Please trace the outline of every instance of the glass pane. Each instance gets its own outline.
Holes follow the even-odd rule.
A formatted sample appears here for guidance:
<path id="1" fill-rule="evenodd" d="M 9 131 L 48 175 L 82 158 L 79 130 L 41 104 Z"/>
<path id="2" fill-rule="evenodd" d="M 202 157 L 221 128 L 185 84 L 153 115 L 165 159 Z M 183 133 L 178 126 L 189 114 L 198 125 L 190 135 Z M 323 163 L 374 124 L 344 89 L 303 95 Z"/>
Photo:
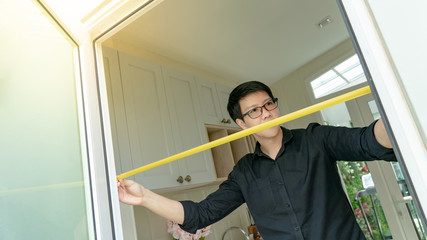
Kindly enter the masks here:
<path id="1" fill-rule="evenodd" d="M 399 163 L 397 162 L 393 162 L 389 164 L 391 164 L 394 172 L 401 192 L 403 197 L 409 197 L 407 203 L 406 202 L 407 207 L 412 219 L 414 222 L 414 227 L 416 228 L 419 239 L 427 239 L 427 236 L 421 223 L 420 219 L 416 210 L 413 202 L 410 197 L 408 187 Z M 380 118 L 380 116 L 378 108 L 374 100 L 373 100 L 369 102 L 368 103 L 369 107 L 373 117 L 375 120 Z"/>
<path id="2" fill-rule="evenodd" d="M 333 93 L 356 85 L 367 81 L 363 70 L 361 66 L 357 55 L 354 55 L 338 65 L 324 74 L 310 82 L 315 98 L 319 98 Z"/>
<path id="3" fill-rule="evenodd" d="M 366 162 L 352 162 L 338 161 L 337 163 L 343 186 L 348 196 L 357 221 L 360 227 L 364 233 L 367 239 L 382 239 L 380 234 L 390 235 L 390 230 L 387 222 L 385 218 L 384 212 L 378 198 L 374 188 L 366 189 L 363 183 L 363 176 L 370 175 Z M 322 110 L 321 111 L 322 117 L 326 125 L 339 126 L 353 127 L 352 124 L 350 114 L 345 103 L 341 103 Z M 361 194 L 363 193 L 370 193 L 368 194 Z"/>
<path id="4" fill-rule="evenodd" d="M 75 45 L 62 33 L 60 29 L 34 1 L 25 0 L 1 1 L 0 26 L 1 41 L 0 50 L 0 111 L 2 115 L 0 119 L 0 156 L 1 162 L 0 175 L 2 180 L 0 184 L 0 239 L 88 239 L 93 225 L 88 219 L 91 209 L 90 201 L 85 193 L 83 161 L 88 161 L 82 157 L 80 129 L 78 118 L 74 56 Z"/>
<path id="5" fill-rule="evenodd" d="M 372 114 L 374 120 L 376 120 L 380 118 L 381 117 L 377 106 L 375 102 L 375 100 L 373 100 L 368 102 L 368 105 Z"/>
<path id="6" fill-rule="evenodd" d="M 342 86 L 346 85 L 347 82 L 343 79 L 341 77 L 337 77 L 326 83 L 316 89 L 314 89 L 314 93 L 316 98 L 327 95 L 328 94 L 336 91 L 336 89 L 341 89 Z"/>
<path id="7" fill-rule="evenodd" d="M 311 82 L 311 84 L 314 89 L 319 87 L 328 82 L 332 79 L 337 77 L 337 75 L 334 71 L 330 70 L 322 75 Z"/>
<path id="8" fill-rule="evenodd" d="M 364 75 L 363 69 L 362 69 L 361 65 L 359 65 L 344 73 L 343 74 L 343 75 L 347 80 L 351 82 Z"/>
<path id="9" fill-rule="evenodd" d="M 334 69 L 339 72 L 341 73 L 346 71 L 346 70 L 355 66 L 356 65 L 360 65 L 359 60 L 357 55 L 353 55 L 353 56 L 343 62 L 335 67 Z"/>

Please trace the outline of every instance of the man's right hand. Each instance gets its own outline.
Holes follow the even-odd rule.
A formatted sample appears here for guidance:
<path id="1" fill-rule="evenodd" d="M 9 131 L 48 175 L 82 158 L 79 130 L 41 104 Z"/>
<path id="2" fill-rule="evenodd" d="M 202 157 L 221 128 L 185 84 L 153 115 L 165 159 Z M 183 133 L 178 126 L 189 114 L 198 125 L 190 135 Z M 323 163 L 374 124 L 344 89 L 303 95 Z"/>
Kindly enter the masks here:
<path id="1" fill-rule="evenodd" d="M 117 181 L 119 200 L 124 203 L 126 204 L 135 205 L 142 205 L 142 201 L 145 194 L 147 190 L 141 185 L 131 180 L 122 179 Z"/>
<path id="2" fill-rule="evenodd" d="M 184 220 L 184 210 L 182 204 L 178 201 L 166 198 L 147 189 L 141 185 L 131 180 L 123 180 L 125 179 L 117 181 L 119 200 L 126 204 L 143 206 L 147 208 L 158 215 L 173 221 L 177 223 L 182 224 Z"/>

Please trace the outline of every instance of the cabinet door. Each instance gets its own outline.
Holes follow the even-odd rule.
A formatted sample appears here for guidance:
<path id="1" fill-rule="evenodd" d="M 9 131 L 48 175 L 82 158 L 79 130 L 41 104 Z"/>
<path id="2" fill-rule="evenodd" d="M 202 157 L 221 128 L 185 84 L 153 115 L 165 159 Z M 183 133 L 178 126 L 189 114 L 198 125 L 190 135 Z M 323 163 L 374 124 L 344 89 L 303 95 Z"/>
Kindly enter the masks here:
<path id="1" fill-rule="evenodd" d="M 222 125 L 221 120 L 223 119 L 223 115 L 220 106 L 217 92 L 215 83 L 213 82 L 201 79 L 196 79 L 197 83 L 200 100 L 201 111 L 203 119 L 202 119 L 204 123 L 209 124 L 218 125 Z"/>
<path id="2" fill-rule="evenodd" d="M 233 89 L 230 87 L 224 85 L 216 84 L 216 87 L 219 101 L 220 107 L 220 109 L 222 113 L 223 118 L 225 119 L 225 123 L 223 123 L 227 126 L 239 128 L 239 127 L 231 118 L 227 110 L 227 106 L 229 97 L 230 94 Z"/>
<path id="3" fill-rule="evenodd" d="M 119 53 L 119 58 L 121 70 L 124 101 L 131 154 L 130 159 L 122 159 L 122 161 L 131 161 L 134 169 L 172 155 L 175 151 L 173 141 L 170 118 L 167 109 L 165 90 L 160 65 L 120 52 Z M 135 175 L 135 180 L 142 184 L 149 189 L 168 187 L 175 182 L 179 170 L 176 162 L 172 162 Z"/>
<path id="4" fill-rule="evenodd" d="M 200 109 L 197 91 L 197 87 L 192 76 L 169 68 L 163 67 L 168 105 L 170 113 L 174 135 L 174 142 L 178 153 L 195 147 L 207 142 L 207 134 L 200 116 Z M 187 158 L 177 160 L 180 167 L 180 175 L 185 179 L 187 175 L 191 177 L 191 181 L 184 181 L 184 184 L 201 183 L 215 180 L 215 173 L 213 165 L 212 157 L 209 151 L 205 151 L 186 157 Z"/>

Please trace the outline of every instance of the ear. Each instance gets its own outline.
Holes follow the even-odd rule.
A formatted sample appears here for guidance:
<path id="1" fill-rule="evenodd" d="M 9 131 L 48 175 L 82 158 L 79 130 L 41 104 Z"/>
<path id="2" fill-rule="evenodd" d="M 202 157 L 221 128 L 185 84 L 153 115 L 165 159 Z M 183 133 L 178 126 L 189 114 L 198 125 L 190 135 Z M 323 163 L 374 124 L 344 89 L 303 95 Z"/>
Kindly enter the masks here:
<path id="1" fill-rule="evenodd" d="M 236 123 L 239 127 L 243 129 L 247 129 L 249 127 L 247 127 L 245 122 L 241 119 L 236 119 Z"/>

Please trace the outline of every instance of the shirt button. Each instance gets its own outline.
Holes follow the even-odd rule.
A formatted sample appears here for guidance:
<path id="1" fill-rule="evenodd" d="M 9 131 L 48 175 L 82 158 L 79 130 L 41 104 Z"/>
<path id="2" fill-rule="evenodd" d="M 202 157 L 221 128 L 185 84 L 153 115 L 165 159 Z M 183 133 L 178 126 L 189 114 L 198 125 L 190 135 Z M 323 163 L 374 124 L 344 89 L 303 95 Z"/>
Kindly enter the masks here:
<path id="1" fill-rule="evenodd" d="M 286 203 L 285 206 L 286 208 L 290 208 L 292 206 L 288 203 Z"/>
<path id="2" fill-rule="evenodd" d="M 295 227 L 294 229 L 297 233 L 300 229 L 299 227 Z"/>

